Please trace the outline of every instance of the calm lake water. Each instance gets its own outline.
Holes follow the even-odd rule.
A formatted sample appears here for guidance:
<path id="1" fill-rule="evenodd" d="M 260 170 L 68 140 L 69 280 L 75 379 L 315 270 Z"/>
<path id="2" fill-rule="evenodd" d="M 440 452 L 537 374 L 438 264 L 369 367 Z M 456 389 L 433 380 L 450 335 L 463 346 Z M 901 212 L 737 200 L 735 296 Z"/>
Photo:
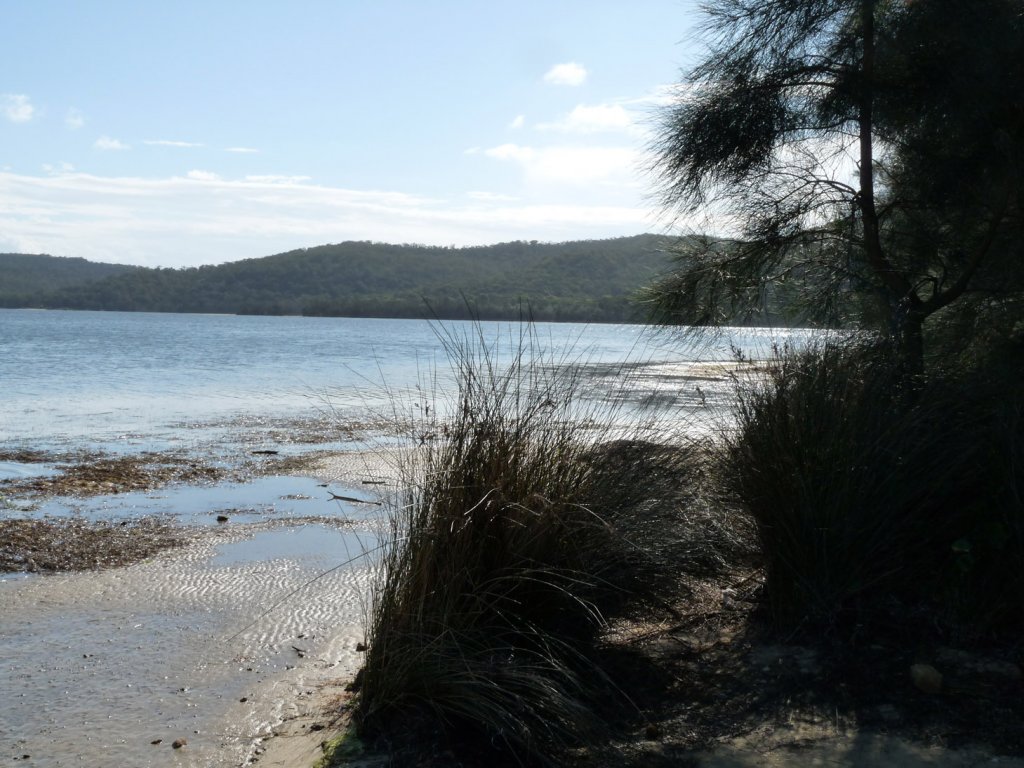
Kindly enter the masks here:
<path id="1" fill-rule="evenodd" d="M 311 417 L 328 411 L 342 418 L 385 408 L 389 398 L 450 385 L 450 367 L 442 337 L 482 337 L 500 359 L 509 359 L 523 330 L 518 324 L 372 319 L 229 316 L 137 313 L 0 310 L 0 448 L 25 447 L 51 450 L 85 446 L 113 450 L 185 448 L 206 438 L 204 430 L 253 418 L 278 419 Z M 631 386 L 636 392 L 662 390 L 691 404 L 698 395 L 679 381 L 690 363 L 732 360 L 731 344 L 753 357 L 762 356 L 774 341 L 803 340 L 807 331 L 772 332 L 760 329 L 735 329 L 726 336 L 697 345 L 647 333 L 641 325 L 537 324 L 533 328 L 534 339 L 554 358 L 584 362 L 614 387 L 622 364 L 637 374 Z"/>

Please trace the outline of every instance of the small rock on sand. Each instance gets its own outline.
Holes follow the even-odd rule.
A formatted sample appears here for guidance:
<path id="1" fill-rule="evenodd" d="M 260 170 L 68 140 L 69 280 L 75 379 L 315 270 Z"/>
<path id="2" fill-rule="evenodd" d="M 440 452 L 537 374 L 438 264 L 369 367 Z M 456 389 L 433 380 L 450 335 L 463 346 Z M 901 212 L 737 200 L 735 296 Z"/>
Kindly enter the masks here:
<path id="1" fill-rule="evenodd" d="M 928 664 L 923 664 L 919 663 L 911 666 L 910 671 L 911 678 L 915 686 L 922 691 L 929 694 L 936 694 L 942 692 L 943 676 L 936 668 Z"/>

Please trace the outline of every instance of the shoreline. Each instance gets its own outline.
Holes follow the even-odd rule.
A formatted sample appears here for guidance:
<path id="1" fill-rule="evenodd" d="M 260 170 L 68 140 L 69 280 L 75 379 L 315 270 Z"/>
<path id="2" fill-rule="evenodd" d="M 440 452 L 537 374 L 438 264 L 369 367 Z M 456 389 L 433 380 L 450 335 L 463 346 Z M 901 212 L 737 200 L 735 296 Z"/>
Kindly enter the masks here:
<path id="1" fill-rule="evenodd" d="M 295 750 L 316 758 L 321 742 L 333 735 L 325 710 L 355 673 L 372 567 L 362 562 L 334 570 L 343 561 L 374 544 L 373 519 L 338 516 L 288 516 L 218 525 L 171 526 L 182 540 L 127 566 L 39 574 L 0 574 L 0 675 L 3 688 L 17 692 L 6 708 L 0 703 L 0 744 L 9 745 L 3 757 L 38 766 L 113 763 L 153 767 L 191 765 L 231 767 L 252 764 L 303 765 Z M 394 482 L 393 448 L 312 454 L 289 468 L 324 485 L 336 483 L 358 488 L 367 498 L 390 492 Z M 176 739 L 188 742 L 174 750 Z M 65 525 L 82 525 L 72 517 Z"/>
<path id="2" fill-rule="evenodd" d="M 321 539 L 329 529 L 311 520 L 302 525 L 256 524 L 199 532 L 184 546 L 128 567 L 34 576 L 0 584 L 0 648 L 5 661 L 0 672 L 4 689 L 16 692 L 0 710 L 0 744 L 8 744 L 7 759 L 31 754 L 29 765 L 114 764 L 146 766 L 197 764 L 226 767 L 244 764 L 255 750 L 326 678 L 350 678 L 357 663 L 356 644 L 362 641 L 362 603 L 372 570 L 364 564 L 324 575 L 331 564 L 323 559 L 278 557 L 222 563 L 217 560 L 232 548 L 247 545 L 262 536 L 284 538 L 311 525 Z M 189 744 L 172 752 L 172 742 L 183 739 Z"/>
<path id="3" fill-rule="evenodd" d="M 310 768 L 323 756 L 323 746 L 345 730 L 346 685 L 357 671 L 371 567 L 361 565 L 322 581 L 317 574 L 329 566 L 323 559 L 305 564 L 285 546 L 280 557 L 258 556 L 298 534 L 304 547 L 333 535 L 344 536 L 351 522 L 338 517 L 281 518 L 187 528 L 187 542 L 128 566 L 45 575 L 15 576 L 12 584 L 0 574 L 0 626 L 0 638 L 10 637 L 3 671 L 24 670 L 7 684 L 22 704 L 21 733 L 0 734 L 0 743 L 10 743 L 6 759 L 30 755 L 24 765 L 127 764 L 157 768 L 180 766 Z M 918 741 L 903 732 L 898 718 L 881 729 L 794 705 L 784 721 L 769 717 L 747 731 L 716 739 L 697 753 L 687 746 L 693 736 L 653 717 L 640 733 L 615 739 L 627 765 L 666 764 L 683 749 L 692 765 L 708 768 L 786 767 L 816 763 L 855 767 L 899 761 L 901 765 L 959 768 L 994 760 L 1014 768 L 1024 768 L 1024 759 L 996 755 L 979 745 L 949 746 Z M 804 647 L 746 645 L 727 617 L 741 623 L 744 602 L 712 584 L 708 596 L 722 614 L 710 636 L 684 627 L 618 627 L 624 638 L 650 633 L 654 657 L 674 647 L 704 647 L 703 653 L 759 659 L 755 670 L 779 669 L 813 687 L 818 668 Z M 379 495 L 397 487 L 396 464 L 403 450 L 392 446 L 309 455 L 301 473 L 320 482 L 356 487 Z M 46 677 L 62 676 L 58 683 L 72 693 L 39 710 Z M 380 765 L 387 756 L 367 752 L 348 762 L 353 768 Z M 115 718 L 132 700 L 142 707 L 120 722 Z M 595 755 L 586 762 L 600 768 L 612 766 Z M 16 721 L 0 710 L 0 723 Z M 171 745 L 179 738 L 188 742 L 178 750 Z"/>

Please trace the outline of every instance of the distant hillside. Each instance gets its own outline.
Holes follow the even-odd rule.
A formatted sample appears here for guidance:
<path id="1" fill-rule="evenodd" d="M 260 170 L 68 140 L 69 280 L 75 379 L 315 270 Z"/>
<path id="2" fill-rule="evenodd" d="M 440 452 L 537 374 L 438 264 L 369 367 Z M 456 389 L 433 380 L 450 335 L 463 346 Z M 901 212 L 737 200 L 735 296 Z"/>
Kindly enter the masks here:
<path id="1" fill-rule="evenodd" d="M 0 253 L 0 306 L 13 306 L 23 302 L 29 302 L 32 297 L 45 293 L 66 288 L 78 287 L 139 269 L 132 266 L 89 262 L 82 258 L 55 257 L 47 255 Z"/>
<path id="2" fill-rule="evenodd" d="M 412 317 L 460 318 L 473 313 L 484 319 L 516 317 L 528 306 L 537 320 L 622 321 L 639 317 L 629 297 L 667 269 L 669 238 L 641 234 L 633 237 L 551 244 L 519 241 L 483 247 L 451 248 L 359 242 L 346 242 L 220 265 L 176 270 L 135 268 L 127 271 L 114 265 L 91 264 L 94 268 L 117 270 L 101 279 L 51 282 L 52 290 L 38 289 L 29 294 L 0 291 L 0 305 L 101 310 Z M 51 259 L 34 256 L 25 259 Z"/>

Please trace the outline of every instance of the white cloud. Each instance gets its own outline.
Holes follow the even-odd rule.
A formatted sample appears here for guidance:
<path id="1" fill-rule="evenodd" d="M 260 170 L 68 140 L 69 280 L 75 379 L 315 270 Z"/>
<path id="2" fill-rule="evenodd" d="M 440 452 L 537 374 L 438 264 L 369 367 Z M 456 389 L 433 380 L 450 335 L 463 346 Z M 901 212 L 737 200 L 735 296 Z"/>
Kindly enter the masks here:
<path id="1" fill-rule="evenodd" d="M 260 152 L 260 150 L 254 148 L 246 147 L 229 147 L 225 149 L 226 152 L 246 154 L 256 154 Z"/>
<path id="2" fill-rule="evenodd" d="M 249 180 L 169 178 L 100 177 L 79 173 L 35 177 L 0 172 L 0 250 L 81 256 L 93 260 L 179 266 L 231 261 L 343 240 L 369 240 L 433 244 L 473 245 L 520 239 L 558 240 L 610 237 L 648 231 L 656 224 L 651 211 L 635 205 L 522 203 L 478 195 L 457 203 L 393 192 L 355 190 L 310 184 L 273 184 Z"/>
<path id="3" fill-rule="evenodd" d="M 190 170 L 185 177 L 191 180 L 207 182 L 216 181 L 220 181 L 221 177 L 217 173 L 201 170 Z"/>
<path id="4" fill-rule="evenodd" d="M 243 178 L 247 182 L 266 184 L 297 184 L 311 180 L 311 177 L 304 175 L 274 175 L 248 175 Z"/>
<path id="5" fill-rule="evenodd" d="M 22 123 L 31 121 L 35 115 L 35 108 L 31 103 L 28 96 L 23 94 L 0 94 L 0 111 L 8 121 L 16 123 Z"/>
<path id="6" fill-rule="evenodd" d="M 485 191 L 471 191 L 466 194 L 469 199 L 486 202 L 510 202 L 519 199 L 513 196 Z"/>
<path id="7" fill-rule="evenodd" d="M 196 148 L 205 146 L 201 143 L 172 140 L 165 140 L 159 139 L 157 140 L 145 140 L 143 143 L 147 145 L 156 146 L 162 146 L 182 148 Z"/>
<path id="8" fill-rule="evenodd" d="M 535 183 L 585 185 L 604 182 L 634 184 L 639 183 L 640 152 L 630 147 L 614 147 L 558 146 L 537 148 L 508 143 L 483 151 L 486 156 L 500 160 L 515 163 L 522 167 L 528 180 Z"/>
<path id="9" fill-rule="evenodd" d="M 571 86 L 579 86 L 583 84 L 587 77 L 587 70 L 581 65 L 575 62 L 569 62 L 560 64 L 554 66 L 543 76 L 543 80 L 549 84 Z"/>
<path id="10" fill-rule="evenodd" d="M 130 149 L 130 145 L 113 138 L 104 135 L 99 137 L 94 143 L 94 148 L 106 151 L 117 151 Z"/>
<path id="11" fill-rule="evenodd" d="M 701 83 L 690 83 L 683 82 L 656 86 L 642 96 L 622 101 L 627 106 L 646 109 L 668 106 L 693 100 L 705 85 Z"/>
<path id="12" fill-rule="evenodd" d="M 525 161 L 532 157 L 534 153 L 531 148 L 522 146 L 512 143 L 507 143 L 482 151 L 487 156 L 503 160 L 514 160 Z"/>
<path id="13" fill-rule="evenodd" d="M 521 114 L 515 117 L 510 123 L 508 127 L 511 129 L 516 130 L 520 129 L 524 126 L 525 122 L 525 116 Z"/>
<path id="14" fill-rule="evenodd" d="M 588 134 L 602 132 L 618 132 L 637 133 L 638 129 L 628 111 L 619 104 L 600 104 L 591 106 L 580 104 L 558 121 L 551 123 L 544 123 L 537 126 L 541 130 L 568 133 Z"/>
<path id="15" fill-rule="evenodd" d="M 76 108 L 69 108 L 65 116 L 64 120 L 66 127 L 72 130 L 77 130 L 81 128 L 85 125 L 85 118 L 83 113 Z"/>

